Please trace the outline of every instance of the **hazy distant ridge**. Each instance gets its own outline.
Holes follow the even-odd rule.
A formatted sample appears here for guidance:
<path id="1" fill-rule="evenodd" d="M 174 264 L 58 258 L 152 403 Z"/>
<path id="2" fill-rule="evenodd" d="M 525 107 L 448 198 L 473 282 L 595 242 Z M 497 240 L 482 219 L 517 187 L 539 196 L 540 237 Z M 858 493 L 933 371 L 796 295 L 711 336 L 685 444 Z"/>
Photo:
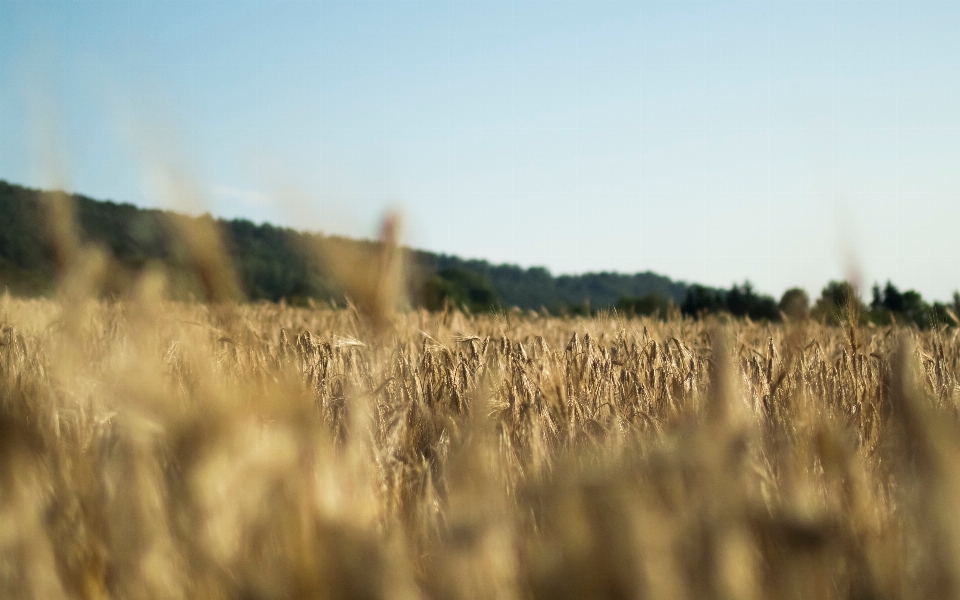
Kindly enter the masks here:
<path id="1" fill-rule="evenodd" d="M 688 285 L 651 272 L 633 274 L 603 273 L 554 276 L 543 267 L 524 268 L 512 265 L 494 265 L 482 260 L 467 260 L 455 256 L 416 250 L 410 253 L 413 263 L 412 296 L 417 303 L 416 287 L 429 277 L 456 271 L 468 271 L 487 279 L 502 305 L 536 310 L 545 307 L 552 310 L 589 303 L 591 309 L 612 306 L 622 297 L 657 293 L 679 304 L 684 300 Z M 318 259 L 304 250 L 315 236 L 341 244 L 367 244 L 371 242 L 322 235 L 247 221 L 217 219 L 245 296 L 251 300 L 294 301 L 310 298 L 324 300 L 338 297 L 339 293 L 325 273 Z M 165 222 L 173 213 L 73 195 L 82 237 L 108 248 L 123 266 L 134 271 L 152 262 L 159 262 L 179 272 L 188 271 L 188 259 Z M 0 284 L 19 294 L 36 295 L 48 292 L 53 288 L 54 271 L 50 255 L 40 191 L 0 181 L 0 213 L 5 217 L 0 224 Z"/>
<path id="2" fill-rule="evenodd" d="M 583 305 L 587 300 L 592 308 L 612 306 L 623 297 L 635 297 L 655 293 L 672 300 L 679 305 L 684 300 L 688 287 L 686 283 L 673 281 L 668 277 L 650 272 L 627 274 L 608 272 L 553 276 L 548 270 L 542 267 L 524 268 L 512 265 L 493 265 L 481 260 L 465 260 L 455 256 L 441 255 L 433 257 L 438 269 L 461 268 L 487 275 L 504 304 L 524 308 L 554 307 Z"/>

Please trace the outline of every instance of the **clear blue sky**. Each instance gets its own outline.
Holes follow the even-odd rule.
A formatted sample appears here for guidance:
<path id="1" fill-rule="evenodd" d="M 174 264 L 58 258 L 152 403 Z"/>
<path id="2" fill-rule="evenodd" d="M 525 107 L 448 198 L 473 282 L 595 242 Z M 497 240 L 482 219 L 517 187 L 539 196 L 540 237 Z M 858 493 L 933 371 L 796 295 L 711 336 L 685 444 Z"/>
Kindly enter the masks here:
<path id="1" fill-rule="evenodd" d="M 38 106 L 54 106 L 69 188 L 96 197 L 153 205 L 163 202 L 143 182 L 159 147 L 189 167 L 208 196 L 202 210 L 335 233 L 371 235 L 386 207 L 402 208 L 410 245 L 498 262 L 546 266 L 556 273 L 653 270 L 680 279 L 724 286 L 747 278 L 774 295 L 797 283 L 816 293 L 830 278 L 841 278 L 857 263 L 866 284 L 886 280 L 946 300 L 960 281 L 960 2 L 802 1 L 434 1 L 316 2 L 166 1 L 0 2 L 0 178 L 40 186 L 50 178 L 36 152 Z"/>

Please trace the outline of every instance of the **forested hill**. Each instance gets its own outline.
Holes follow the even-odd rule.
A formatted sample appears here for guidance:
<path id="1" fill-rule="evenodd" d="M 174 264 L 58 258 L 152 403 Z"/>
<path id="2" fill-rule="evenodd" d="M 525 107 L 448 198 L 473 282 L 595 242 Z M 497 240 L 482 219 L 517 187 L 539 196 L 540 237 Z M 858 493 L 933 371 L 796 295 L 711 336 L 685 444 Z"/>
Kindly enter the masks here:
<path id="1" fill-rule="evenodd" d="M 538 310 L 543 307 L 555 311 L 578 307 L 600 308 L 612 306 L 623 297 L 636 297 L 656 293 L 679 304 L 686 298 L 687 286 L 651 272 L 637 274 L 595 273 L 573 276 L 554 276 L 544 268 L 524 268 L 411 250 L 411 297 L 415 303 L 436 309 L 449 299 L 478 310 L 499 306 Z M 246 298 L 300 302 L 310 298 L 321 300 L 342 297 L 313 251 L 318 240 L 330 245 L 369 246 L 372 242 L 325 236 L 241 220 L 216 220 Z M 167 268 L 183 293 L 200 292 L 196 282 L 191 283 L 189 255 L 169 224 L 173 217 L 186 218 L 169 212 L 72 195 L 81 237 L 109 250 L 128 276 L 153 263 Z M 0 181 L 0 287 L 21 295 L 43 295 L 54 288 L 55 270 L 43 199 L 44 192 Z M 207 215 L 196 219 L 213 219 Z"/>
<path id="2" fill-rule="evenodd" d="M 624 297 L 637 297 L 655 294 L 674 301 L 678 305 L 684 301 L 688 288 L 687 284 L 673 281 L 668 277 L 649 272 L 626 274 L 608 272 L 553 276 L 547 269 L 540 267 L 525 269 L 512 265 L 493 265 L 481 260 L 465 260 L 455 256 L 441 255 L 437 256 L 424 253 L 428 262 L 439 272 L 462 269 L 486 276 L 505 305 L 526 308 L 539 308 L 580 307 L 588 304 L 593 308 L 611 307 Z"/>

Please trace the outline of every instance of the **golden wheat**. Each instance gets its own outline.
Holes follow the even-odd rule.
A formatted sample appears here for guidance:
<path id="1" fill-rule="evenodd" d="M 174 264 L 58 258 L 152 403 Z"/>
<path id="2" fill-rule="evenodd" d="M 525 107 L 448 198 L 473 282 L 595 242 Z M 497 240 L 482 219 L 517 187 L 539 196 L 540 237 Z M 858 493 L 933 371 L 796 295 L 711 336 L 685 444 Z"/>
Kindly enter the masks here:
<path id="1" fill-rule="evenodd" d="M 960 471 L 957 467 L 960 354 L 956 330 L 840 329 L 807 321 L 776 326 L 746 322 L 621 320 L 614 314 L 577 320 L 509 313 L 478 316 L 402 311 L 386 326 L 353 309 L 301 309 L 271 304 L 184 304 L 162 301 L 148 278 L 124 301 L 0 299 L 0 596 L 7 598 L 788 598 L 923 598 L 960 596 Z"/>

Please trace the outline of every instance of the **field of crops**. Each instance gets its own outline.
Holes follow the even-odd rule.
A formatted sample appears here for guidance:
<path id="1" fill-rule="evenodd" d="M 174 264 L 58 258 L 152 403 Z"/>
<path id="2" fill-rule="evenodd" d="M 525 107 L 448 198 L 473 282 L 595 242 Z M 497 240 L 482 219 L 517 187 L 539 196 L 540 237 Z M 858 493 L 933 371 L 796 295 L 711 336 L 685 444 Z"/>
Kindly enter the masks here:
<path id="1" fill-rule="evenodd" d="M 356 309 L 294 308 L 270 304 L 177 304 L 161 301 L 145 286 L 121 303 L 62 297 L 56 300 L 0 299 L 0 598 L 659 598 L 923 598 L 960 596 L 960 436 L 958 428 L 960 353 L 956 329 L 839 328 L 805 321 L 769 326 L 744 321 L 620 319 L 614 314 L 579 320 L 512 312 L 472 317 L 458 312 L 398 314 L 391 323 L 373 323 Z"/>

